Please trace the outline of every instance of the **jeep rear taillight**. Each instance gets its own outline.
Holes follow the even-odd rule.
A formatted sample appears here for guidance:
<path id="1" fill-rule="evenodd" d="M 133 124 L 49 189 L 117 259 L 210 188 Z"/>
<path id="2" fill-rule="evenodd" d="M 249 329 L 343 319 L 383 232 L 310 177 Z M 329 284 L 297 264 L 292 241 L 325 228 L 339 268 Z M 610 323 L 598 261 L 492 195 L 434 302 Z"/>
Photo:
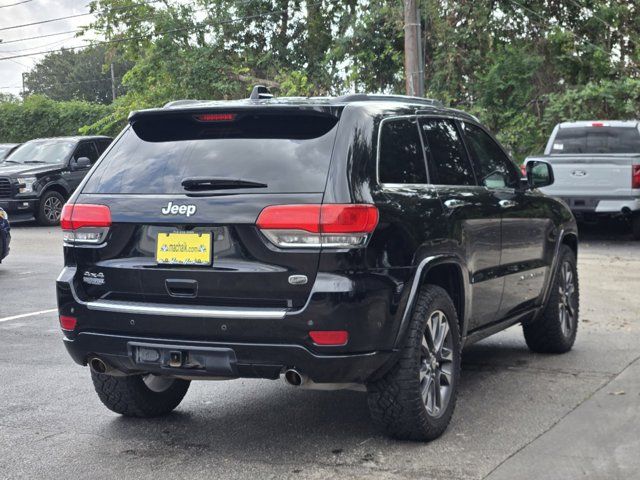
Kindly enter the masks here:
<path id="1" fill-rule="evenodd" d="M 102 205 L 84 204 L 66 204 L 63 208 L 60 222 L 63 233 L 64 242 L 78 244 L 98 244 L 104 241 L 112 223 L 110 209 L 106 206 Z"/>
<path id="2" fill-rule="evenodd" d="M 256 223 L 266 237 L 277 246 L 284 248 L 355 248 L 364 246 L 377 225 L 378 221 L 378 210 L 374 205 L 362 204 L 327 204 L 321 205 L 313 204 L 311 205 L 281 205 L 269 206 L 262 210 Z"/>
<path id="3" fill-rule="evenodd" d="M 640 189 L 640 165 L 632 165 L 632 188 L 635 189 Z"/>

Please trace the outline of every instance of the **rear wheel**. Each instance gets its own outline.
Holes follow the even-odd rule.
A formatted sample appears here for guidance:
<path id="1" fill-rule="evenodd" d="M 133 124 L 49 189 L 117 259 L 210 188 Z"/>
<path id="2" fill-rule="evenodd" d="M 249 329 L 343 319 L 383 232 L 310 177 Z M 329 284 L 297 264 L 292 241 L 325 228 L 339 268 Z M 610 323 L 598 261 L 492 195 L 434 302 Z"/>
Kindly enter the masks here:
<path id="1" fill-rule="evenodd" d="M 64 197 L 59 193 L 55 191 L 49 191 L 44 194 L 40 200 L 36 219 L 39 224 L 45 226 L 53 226 L 59 224 L 63 205 L 64 205 L 65 201 Z"/>
<path id="2" fill-rule="evenodd" d="M 118 377 L 97 373 L 92 370 L 91 374 L 95 390 L 103 404 L 111 410 L 124 416 L 137 417 L 153 417 L 168 414 L 178 406 L 186 394 L 190 384 L 187 380 L 177 379 L 149 374 Z"/>
<path id="3" fill-rule="evenodd" d="M 457 315 L 451 299 L 445 290 L 437 286 L 428 285 L 421 288 L 416 304 L 409 329 L 407 340 L 396 365 L 381 379 L 368 386 L 368 403 L 373 421 L 388 434 L 396 438 L 408 440 L 429 441 L 439 437 L 446 429 L 454 411 L 460 372 L 461 348 Z"/>
<path id="4" fill-rule="evenodd" d="M 578 327 L 579 305 L 579 288 L 575 253 L 565 244 L 560 251 L 559 266 L 553 281 L 551 293 L 547 304 L 541 316 L 530 324 L 523 325 L 523 331 L 527 345 L 532 351 L 542 353 L 565 353 L 571 349 L 575 341 Z"/>

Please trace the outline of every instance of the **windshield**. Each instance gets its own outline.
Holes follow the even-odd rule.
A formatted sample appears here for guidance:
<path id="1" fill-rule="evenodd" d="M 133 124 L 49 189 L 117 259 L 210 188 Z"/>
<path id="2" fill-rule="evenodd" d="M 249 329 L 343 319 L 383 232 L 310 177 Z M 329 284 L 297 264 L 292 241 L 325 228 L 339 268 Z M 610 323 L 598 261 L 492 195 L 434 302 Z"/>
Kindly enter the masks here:
<path id="1" fill-rule="evenodd" d="M 4 146 L 0 145 L 0 160 L 3 160 L 7 154 L 8 154 L 12 147 L 10 146 Z"/>
<path id="2" fill-rule="evenodd" d="M 64 140 L 42 140 L 40 141 L 31 141 L 24 144 L 13 152 L 7 160 L 7 162 L 28 164 L 29 163 L 39 163 L 56 164 L 63 163 L 71 152 L 76 142 Z"/>
<path id="3" fill-rule="evenodd" d="M 636 127 L 609 127 L 603 126 L 601 127 L 588 127 L 562 128 L 558 131 L 552 147 L 552 154 L 577 154 L 581 153 L 592 154 L 611 154 L 640 153 L 640 133 Z"/>

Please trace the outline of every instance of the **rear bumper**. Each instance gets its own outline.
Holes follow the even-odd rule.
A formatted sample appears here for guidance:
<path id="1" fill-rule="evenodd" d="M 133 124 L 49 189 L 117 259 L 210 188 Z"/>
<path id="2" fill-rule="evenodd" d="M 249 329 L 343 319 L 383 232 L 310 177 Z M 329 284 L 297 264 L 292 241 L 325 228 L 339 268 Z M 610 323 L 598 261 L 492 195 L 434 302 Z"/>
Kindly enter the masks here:
<path id="1" fill-rule="evenodd" d="M 610 198 L 579 196 L 561 196 L 560 198 L 565 202 L 574 213 L 590 213 L 614 215 L 617 214 L 626 214 L 640 211 L 640 198 L 631 197 L 621 198 Z"/>
<path id="2" fill-rule="evenodd" d="M 171 339 L 163 339 L 112 335 L 88 332 L 81 332 L 73 339 L 65 338 L 64 343 L 73 360 L 84 366 L 88 358 L 97 356 L 118 370 L 130 374 L 146 372 L 162 375 L 196 378 L 264 378 L 275 379 L 287 369 L 294 368 L 317 383 L 365 383 L 372 373 L 377 371 L 391 358 L 392 352 L 375 352 L 335 355 L 318 355 L 299 345 L 199 342 Z M 168 352 L 179 352 L 185 366 L 173 367 L 168 364 Z M 141 360 L 140 349 L 158 353 L 158 360 Z"/>
<path id="3" fill-rule="evenodd" d="M 294 368 L 317 383 L 363 383 L 385 370 L 395 356 L 393 345 L 398 331 L 406 300 L 401 293 L 404 282 L 400 277 L 376 272 L 345 275 L 319 273 L 307 304 L 299 310 L 217 307 L 182 305 L 150 304 L 104 300 L 81 300 L 73 283 L 78 281 L 75 267 L 66 267 L 59 276 L 57 283 L 59 313 L 76 317 L 77 324 L 75 332 L 65 332 L 65 344 L 74 361 L 84 365 L 91 356 L 98 356 L 119 370 L 130 373 L 145 371 L 167 375 L 197 377 L 252 377 L 275 378 L 288 368 Z M 142 343 L 167 354 L 173 348 L 186 358 L 201 359 L 176 370 L 165 363 L 141 363 L 136 350 Z M 350 339 L 345 346 L 317 346 L 310 340 L 310 330 L 347 330 Z M 409 278 L 413 271 L 405 269 L 401 273 Z"/>

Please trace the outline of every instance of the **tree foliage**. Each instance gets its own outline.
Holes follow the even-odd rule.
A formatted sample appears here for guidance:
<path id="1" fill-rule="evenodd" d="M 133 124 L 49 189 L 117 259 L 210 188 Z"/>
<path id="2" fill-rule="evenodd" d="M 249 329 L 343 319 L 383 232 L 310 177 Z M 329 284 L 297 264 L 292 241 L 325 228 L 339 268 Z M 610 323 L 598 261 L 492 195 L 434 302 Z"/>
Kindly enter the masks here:
<path id="1" fill-rule="evenodd" d="M 110 112 L 109 106 L 79 101 L 58 102 L 39 95 L 31 95 L 21 102 L 14 101 L 0 102 L 0 142 L 23 142 L 35 138 L 72 135 L 77 135 L 81 126 L 98 121 Z"/>
<path id="2" fill-rule="evenodd" d="M 108 52 L 104 46 L 96 46 L 80 50 L 63 49 L 59 52 L 51 53 L 47 55 L 29 72 L 25 76 L 25 86 L 28 94 L 38 94 L 45 95 L 51 99 L 60 101 L 75 100 L 106 104 L 112 102 L 112 85 L 109 64 L 114 61 L 114 76 L 117 96 L 126 93 L 120 81 L 122 76 L 132 65 L 115 59 L 113 54 Z"/>
<path id="3" fill-rule="evenodd" d="M 127 93 L 117 100 L 108 114 L 95 123 L 88 122 L 83 132 L 115 134 L 122 126 L 130 110 L 158 106 L 178 98 L 227 99 L 246 97 L 255 83 L 270 86 L 277 95 L 316 95 L 367 92 L 404 93 L 403 52 L 404 32 L 402 2 L 385 0 L 206 0 L 184 1 L 94 0 L 89 4 L 97 19 L 86 28 L 109 42 L 104 54 L 126 60 L 132 66 L 121 79 Z M 541 149 L 554 123 L 565 119 L 594 118 L 627 118 L 638 115 L 640 13 L 636 3 L 605 0 L 419 0 L 423 26 L 422 39 L 425 61 L 425 76 L 428 95 L 450 105 L 478 115 L 520 159 Z"/>

